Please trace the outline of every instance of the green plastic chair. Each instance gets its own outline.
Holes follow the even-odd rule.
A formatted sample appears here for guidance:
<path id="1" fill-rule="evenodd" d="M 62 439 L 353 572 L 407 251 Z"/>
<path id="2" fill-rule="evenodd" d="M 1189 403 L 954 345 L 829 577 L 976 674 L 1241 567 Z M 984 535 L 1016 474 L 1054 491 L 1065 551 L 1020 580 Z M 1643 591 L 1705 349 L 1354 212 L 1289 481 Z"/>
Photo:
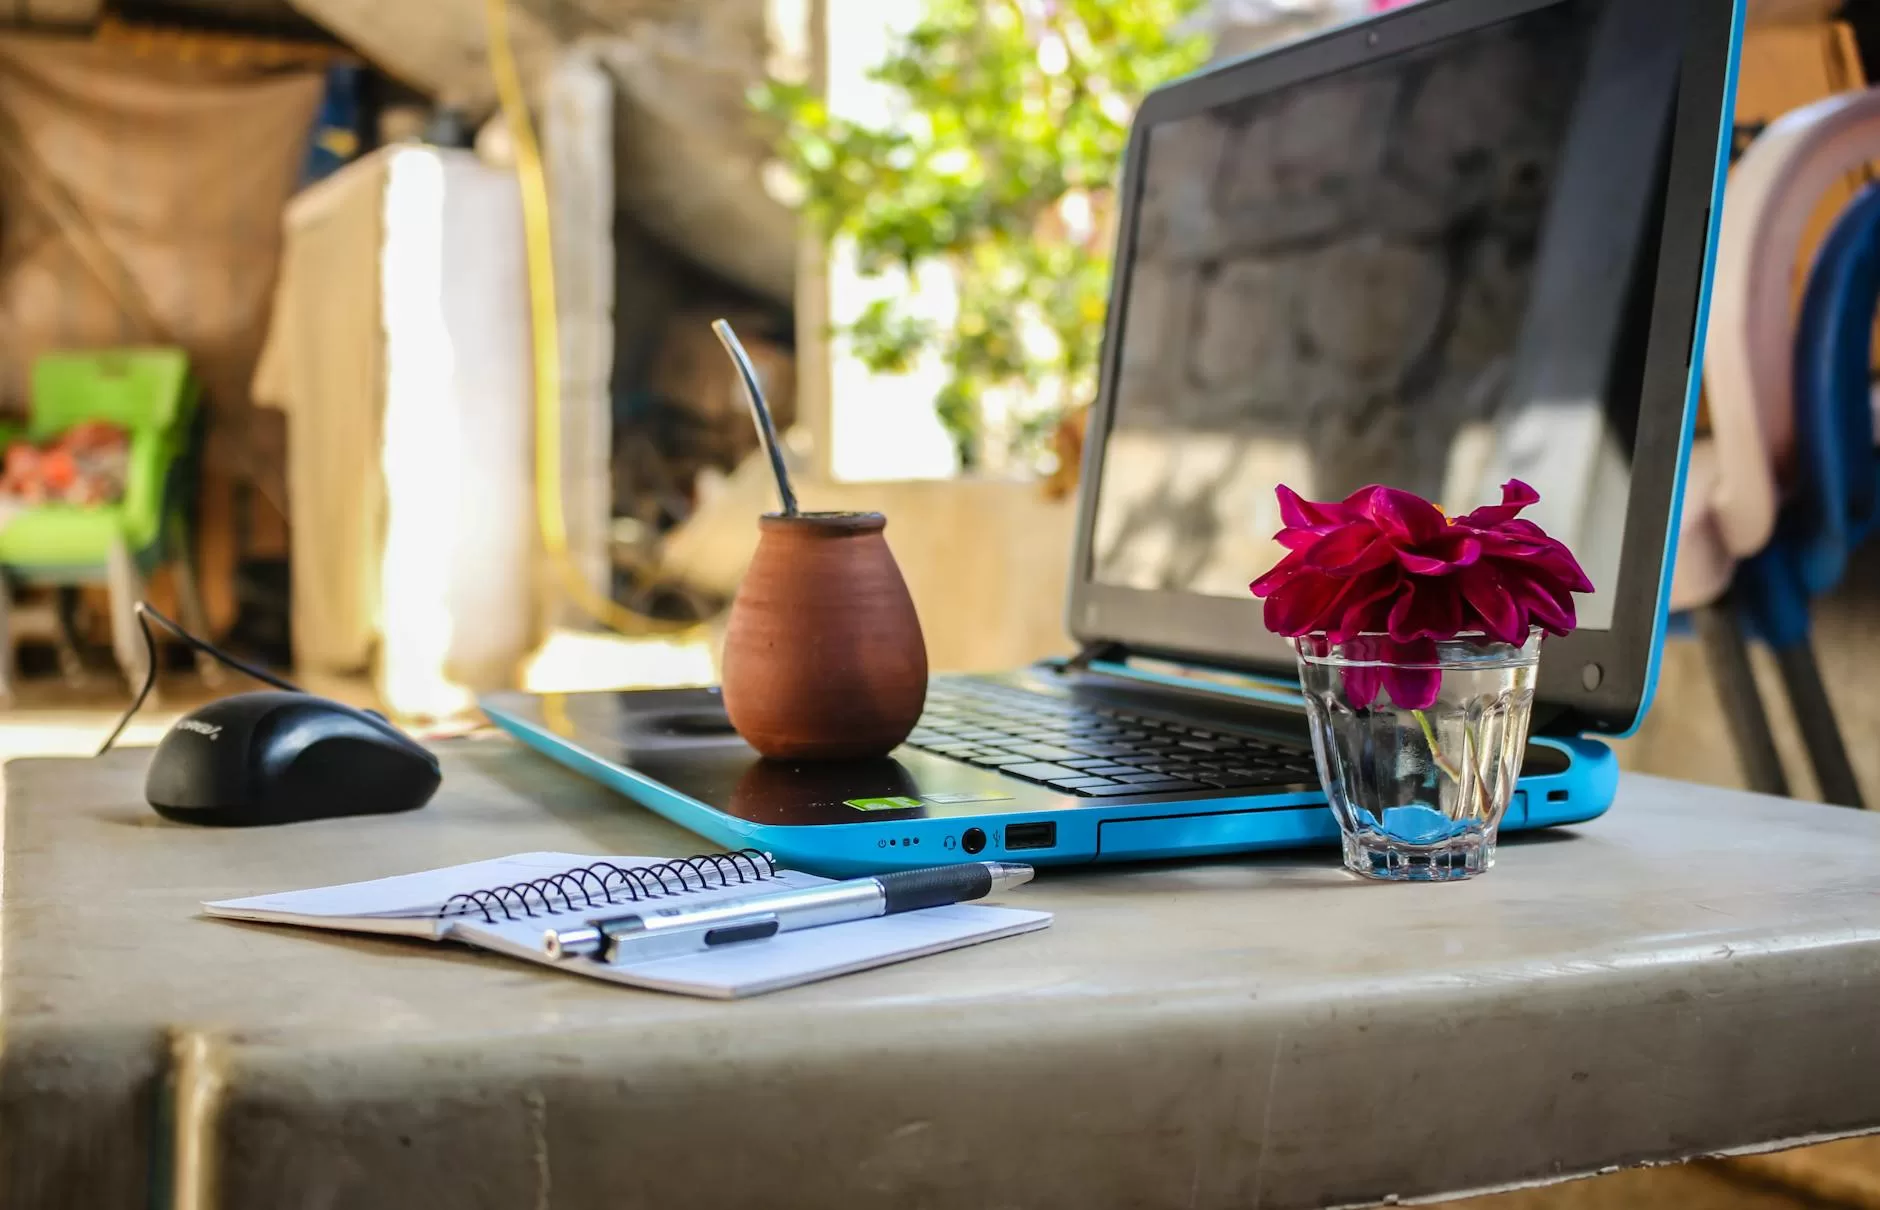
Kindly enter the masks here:
<path id="1" fill-rule="evenodd" d="M 49 353 L 39 358 L 32 368 L 30 414 L 25 436 L 44 442 L 84 421 L 104 421 L 128 430 L 131 443 L 123 498 L 109 506 L 39 505 L 10 519 L 0 530 L 0 569 L 9 584 L 70 586 L 105 582 L 110 594 L 114 651 L 121 670 L 134 688 L 143 681 L 148 657 L 134 610 L 148 574 L 165 563 L 171 567 L 185 626 L 200 634 L 206 629 L 191 558 L 188 525 L 193 449 L 200 392 L 183 351 L 171 347 Z M 12 635 L 1 631 L 0 694 L 6 693 L 4 669 L 11 666 Z"/>

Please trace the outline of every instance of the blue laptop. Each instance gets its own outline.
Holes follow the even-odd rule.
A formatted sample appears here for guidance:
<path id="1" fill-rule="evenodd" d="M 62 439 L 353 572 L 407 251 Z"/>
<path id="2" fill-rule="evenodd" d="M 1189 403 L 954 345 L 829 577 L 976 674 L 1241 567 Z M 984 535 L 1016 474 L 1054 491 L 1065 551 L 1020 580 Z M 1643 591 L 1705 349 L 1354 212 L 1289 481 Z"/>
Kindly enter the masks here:
<path id="1" fill-rule="evenodd" d="M 1574 549 L 1600 590 L 1581 601 L 1581 630 L 1545 648 L 1530 747 L 1506 827 L 1516 831 L 1592 820 L 1611 806 L 1618 769 L 1602 737 L 1629 734 L 1646 714 L 1657 675 L 1684 467 L 1696 405 L 1711 254 L 1727 153 L 1742 5 L 1721 0 L 1431 0 L 1185 79 L 1148 96 L 1134 124 L 1122 183 L 1118 248 L 1100 386 L 1089 429 L 1067 614 L 1076 656 L 1001 675 L 936 678 L 920 728 L 889 758 L 857 765 L 763 762 L 730 729 L 715 689 L 487 698 L 486 714 L 524 742 L 718 844 L 769 850 L 789 866 L 837 875 L 1005 856 L 1042 864 L 1175 858 L 1334 843 L 1338 833 L 1317 781 L 1290 647 L 1265 632 L 1247 584 L 1277 561 L 1275 485 L 1330 499 L 1373 481 L 1404 487 L 1466 512 L 1518 476 L 1541 490 L 1540 523 Z"/>

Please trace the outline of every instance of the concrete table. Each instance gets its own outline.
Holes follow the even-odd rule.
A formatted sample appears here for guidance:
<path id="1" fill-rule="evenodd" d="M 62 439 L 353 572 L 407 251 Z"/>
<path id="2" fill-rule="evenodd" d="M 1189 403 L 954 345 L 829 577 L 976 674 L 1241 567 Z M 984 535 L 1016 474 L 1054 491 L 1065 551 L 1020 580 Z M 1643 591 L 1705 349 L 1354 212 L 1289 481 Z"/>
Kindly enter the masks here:
<path id="1" fill-rule="evenodd" d="M 1060 914 L 1051 930 L 747 1001 L 720 1003 L 618 989 L 448 947 L 197 919 L 200 899 L 370 877 L 527 849 L 678 854 L 697 847 L 689 836 L 502 740 L 446 744 L 444 792 L 415 815 L 243 831 L 194 830 L 161 822 L 139 801 L 144 754 L 8 766 L 2 950 L 0 956 L 0 1205 L 27 1207 L 557 1207 L 1315 1207 L 1458 1192 L 1880 1129 L 1880 817 L 1631 777 L 1610 817 L 1582 830 L 1507 846 L 1499 870 L 1467 886 L 1390 888 L 1347 880 L 1330 855 L 1057 873 L 1017 896 Z"/>

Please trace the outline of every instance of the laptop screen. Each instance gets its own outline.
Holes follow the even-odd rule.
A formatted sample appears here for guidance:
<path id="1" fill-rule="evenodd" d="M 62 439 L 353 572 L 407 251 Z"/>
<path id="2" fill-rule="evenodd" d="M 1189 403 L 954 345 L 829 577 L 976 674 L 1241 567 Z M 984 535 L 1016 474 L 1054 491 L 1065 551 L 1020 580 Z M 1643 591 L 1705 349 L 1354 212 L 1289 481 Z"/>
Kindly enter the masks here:
<path id="1" fill-rule="evenodd" d="M 1371 482 L 1418 491 L 1454 515 L 1495 500 L 1510 477 L 1534 484 L 1543 502 L 1527 514 L 1572 547 L 1601 591 L 1581 600 L 1582 628 L 1612 627 L 1649 324 L 1677 71 L 1634 62 L 1624 0 L 1569 0 L 1411 51 L 1148 127 L 1134 230 L 1119 264 L 1120 346 L 1112 359 L 1114 404 L 1098 474 L 1090 578 L 1114 587 L 1245 599 L 1249 583 L 1280 559 L 1275 485 L 1285 483 L 1312 499 L 1338 499 Z"/>

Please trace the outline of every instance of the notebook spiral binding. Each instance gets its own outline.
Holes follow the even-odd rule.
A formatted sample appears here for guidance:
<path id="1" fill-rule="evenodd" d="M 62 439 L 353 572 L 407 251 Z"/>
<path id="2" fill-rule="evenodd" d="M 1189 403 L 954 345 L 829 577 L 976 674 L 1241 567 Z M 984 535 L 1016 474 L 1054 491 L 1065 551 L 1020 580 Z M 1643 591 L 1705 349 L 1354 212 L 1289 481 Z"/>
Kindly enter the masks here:
<path id="1" fill-rule="evenodd" d="M 775 876 L 777 868 L 772 855 L 752 848 L 721 854 L 705 854 L 644 867 L 620 867 L 603 861 L 532 880 L 455 895 L 438 910 L 439 919 L 480 913 L 487 923 L 524 918 L 587 907 L 639 901 L 761 881 Z"/>

